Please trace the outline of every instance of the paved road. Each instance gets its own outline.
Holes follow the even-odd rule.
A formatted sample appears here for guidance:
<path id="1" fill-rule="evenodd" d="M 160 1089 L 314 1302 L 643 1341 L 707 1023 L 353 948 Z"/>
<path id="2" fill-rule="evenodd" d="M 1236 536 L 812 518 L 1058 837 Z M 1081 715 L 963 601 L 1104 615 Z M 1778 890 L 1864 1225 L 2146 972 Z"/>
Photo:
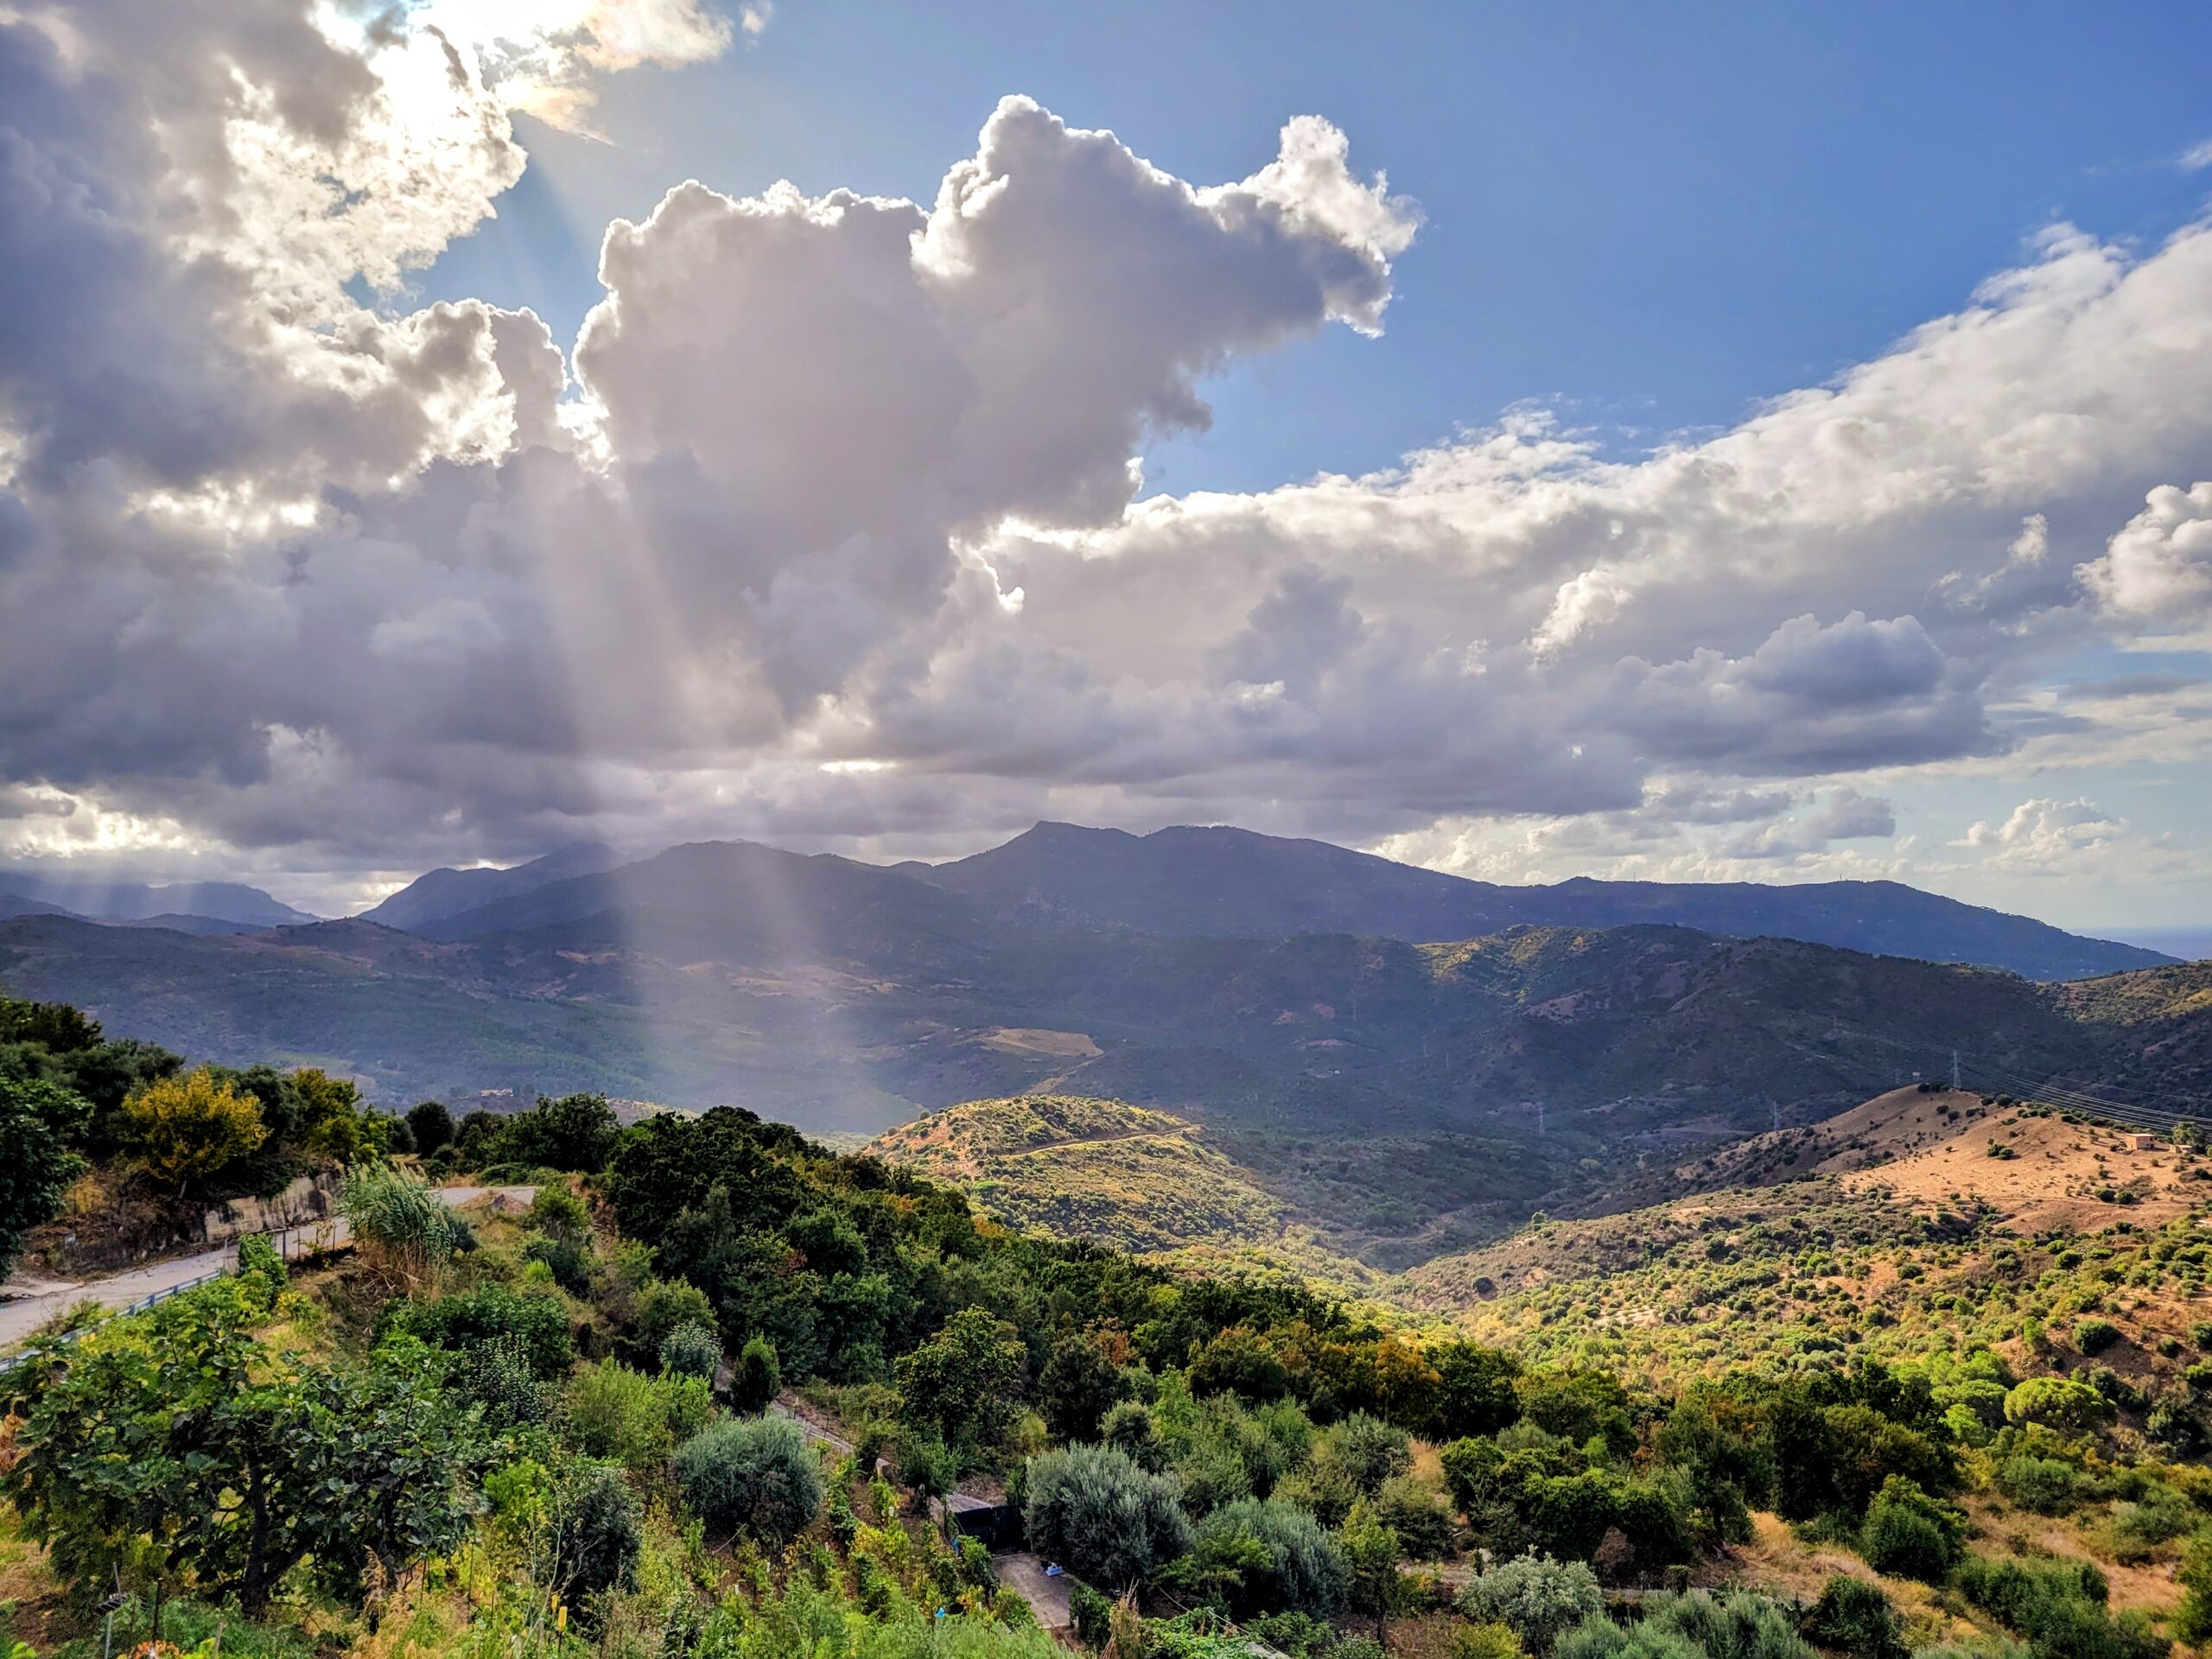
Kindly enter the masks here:
<path id="1" fill-rule="evenodd" d="M 235 1242 L 213 1249 L 159 1262 L 115 1274 L 81 1282 L 46 1280 L 10 1281 L 17 1299 L 0 1303 L 0 1348 L 22 1341 L 48 1319 L 79 1302 L 91 1299 L 111 1309 L 118 1309 L 236 1264 Z M 441 1189 L 440 1195 L 448 1205 L 458 1209 L 494 1195 L 501 1205 L 528 1205 L 537 1191 L 531 1186 L 456 1186 Z M 341 1216 L 322 1224 L 324 1248 L 350 1242 L 350 1227 Z"/>
<path id="2" fill-rule="evenodd" d="M 1065 1573 L 1052 1577 L 1046 1576 L 1042 1560 L 1032 1552 L 1014 1552 L 993 1556 L 993 1565 L 1002 1584 L 1017 1591 L 1029 1604 L 1039 1624 L 1049 1632 L 1065 1630 L 1073 1624 L 1069 1603 L 1072 1581 Z"/>

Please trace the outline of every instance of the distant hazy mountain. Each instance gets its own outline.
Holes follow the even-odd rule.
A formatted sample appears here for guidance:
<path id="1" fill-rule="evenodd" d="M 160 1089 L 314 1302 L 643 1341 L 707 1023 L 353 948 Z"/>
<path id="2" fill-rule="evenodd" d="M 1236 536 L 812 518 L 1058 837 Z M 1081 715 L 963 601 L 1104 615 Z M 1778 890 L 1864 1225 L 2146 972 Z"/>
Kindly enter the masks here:
<path id="1" fill-rule="evenodd" d="M 622 861 L 613 849 L 602 842 L 586 842 L 570 844 L 529 862 L 506 868 L 435 868 L 363 913 L 359 918 L 410 931 L 479 906 L 531 892 L 556 881 L 612 868 Z"/>
<path id="2" fill-rule="evenodd" d="M 311 914 L 281 903 L 257 888 L 241 884 L 219 882 L 154 885 L 104 880 L 87 876 L 61 876 L 26 870 L 0 870 L 0 891 L 21 899 L 38 900 L 67 913 L 103 921 L 146 922 L 160 917 L 165 925 L 178 925 L 194 918 L 267 927 L 308 923 L 318 919 Z"/>
<path id="3" fill-rule="evenodd" d="M 830 855 L 804 855 L 747 842 L 689 843 L 612 870 L 553 881 L 423 924 L 414 931 L 427 938 L 451 940 L 535 932 L 605 918 L 596 932 L 624 938 L 645 930 L 691 938 L 702 954 L 737 952 L 735 959 L 772 968 L 797 969 L 816 959 L 846 958 L 858 948 L 881 960 L 907 962 L 931 952 L 949 934 L 983 943 L 995 926 L 974 905 L 956 895 L 878 868 Z"/>
<path id="4" fill-rule="evenodd" d="M 42 900 L 28 898 L 15 892 L 0 892 L 0 919 L 26 916 L 49 915 L 67 916 L 71 914 L 65 907 Z"/>
<path id="5" fill-rule="evenodd" d="M 1159 935 L 1268 938 L 1334 931 L 1430 942 L 1479 937 L 1518 925 L 1599 927 L 1662 922 L 1724 936 L 1787 938 L 1873 953 L 2000 968 L 2040 980 L 2065 980 L 2158 965 L 2175 958 L 2139 946 L 2082 938 L 2033 920 L 1939 897 L 1898 883 L 1847 881 L 1785 885 L 1618 882 L 1577 879 L 1553 886 L 1507 887 L 1464 879 L 1309 840 L 1280 839 L 1233 828 L 1173 828 L 1143 836 L 1046 822 L 993 850 L 942 866 L 900 865 L 899 871 L 986 905 L 1005 918 L 1116 927 Z"/>
<path id="6" fill-rule="evenodd" d="M 1815 1119 L 1916 1076 L 1947 1075 L 1957 1044 L 1969 1083 L 2019 1094 L 2049 1084 L 2212 1114 L 2212 1007 L 2198 970 L 2181 966 L 2057 987 L 1979 969 L 1775 939 L 1726 940 L 1675 927 L 1524 929 L 1452 944 L 1313 933 L 1263 940 L 1004 926 L 953 894 L 870 867 L 750 847 L 706 845 L 499 902 L 442 941 L 353 919 L 222 938 L 35 916 L 0 922 L 0 982 L 11 994 L 76 1001 L 118 1031 L 232 1064 L 276 1057 L 360 1075 L 384 1101 L 583 1088 L 683 1106 L 730 1101 L 812 1129 L 879 1129 L 923 1108 L 1035 1090 L 1111 1097 L 1255 1128 L 1326 1136 L 1432 1128 L 1548 1135 L 1565 1157 L 1643 1137 Z"/>

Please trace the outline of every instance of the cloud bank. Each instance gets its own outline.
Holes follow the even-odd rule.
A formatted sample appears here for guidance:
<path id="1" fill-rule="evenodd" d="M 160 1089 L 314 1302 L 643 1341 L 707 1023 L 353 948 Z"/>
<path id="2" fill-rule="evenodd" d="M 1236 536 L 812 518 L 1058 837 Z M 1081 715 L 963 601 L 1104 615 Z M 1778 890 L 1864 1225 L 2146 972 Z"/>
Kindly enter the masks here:
<path id="1" fill-rule="evenodd" d="M 511 110 L 583 125 L 605 75 L 728 50 L 733 29 L 692 0 L 594 0 L 561 10 L 447 3 L 354 29 L 301 4 L 180 0 L 156 17 L 123 3 L 17 6 L 0 29 L 0 850 L 207 855 L 241 868 L 361 873 L 526 852 L 583 832 L 664 841 L 729 834 L 902 851 L 960 849 L 1046 814 L 1133 824 L 1229 818 L 1523 875 L 1595 849 L 1697 846 L 1713 869 L 1876 858 L 1897 822 L 1884 788 L 1945 768 L 2063 766 L 2202 718 L 2189 673 L 2158 691 L 2159 720 L 2129 723 L 2141 696 L 2057 697 L 2053 664 L 2212 626 L 2212 225 L 2135 251 L 2058 229 L 1964 304 L 1830 384 L 1783 397 L 1720 435 L 1623 461 L 1544 416 L 1524 414 L 1364 477 L 1323 476 L 1258 494 L 1144 498 L 1137 454 L 1156 436 L 1205 426 L 1207 378 L 1322 328 L 1380 332 L 1421 218 L 1325 119 L 1300 116 L 1242 181 L 1193 185 L 1019 97 L 1003 100 L 928 204 L 778 187 L 740 199 L 688 181 L 604 236 L 599 302 L 575 340 L 477 301 L 397 309 L 404 277 L 488 215 L 525 166 Z M 1997 859 L 2101 842 L 2099 809 L 2044 794 L 1959 839 Z"/>

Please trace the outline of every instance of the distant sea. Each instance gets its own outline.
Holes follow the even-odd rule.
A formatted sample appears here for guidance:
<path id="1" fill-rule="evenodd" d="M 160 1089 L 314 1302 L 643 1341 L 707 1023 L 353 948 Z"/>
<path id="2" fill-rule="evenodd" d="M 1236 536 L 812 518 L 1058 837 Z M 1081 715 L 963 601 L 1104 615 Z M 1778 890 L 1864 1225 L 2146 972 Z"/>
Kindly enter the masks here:
<path id="1" fill-rule="evenodd" d="M 2099 932 L 2098 936 L 2108 938 L 2191 961 L 2212 958 L 2212 926 L 2201 925 L 2193 927 L 2138 929 Z"/>

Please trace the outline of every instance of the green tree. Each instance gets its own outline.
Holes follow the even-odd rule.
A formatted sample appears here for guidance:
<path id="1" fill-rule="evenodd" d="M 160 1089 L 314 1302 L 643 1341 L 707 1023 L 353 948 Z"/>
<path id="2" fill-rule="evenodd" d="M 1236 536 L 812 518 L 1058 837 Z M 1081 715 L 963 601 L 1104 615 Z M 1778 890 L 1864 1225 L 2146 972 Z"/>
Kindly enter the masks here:
<path id="1" fill-rule="evenodd" d="M 620 1124 L 607 1099 L 601 1095 L 577 1094 L 554 1099 L 540 1099 L 531 1108 L 509 1116 L 500 1127 L 494 1150 L 496 1160 L 505 1165 L 593 1173 L 607 1166 L 620 1135 Z"/>
<path id="2" fill-rule="evenodd" d="M 453 1143 L 455 1134 L 455 1122 L 449 1109 L 440 1101 L 426 1100 L 419 1103 L 407 1112 L 405 1118 L 415 1140 L 416 1152 L 426 1158 Z"/>
<path id="3" fill-rule="evenodd" d="M 1351 1576 L 1353 1606 L 1376 1616 L 1377 1642 L 1386 1641 L 1388 1616 L 1402 1604 L 1406 1584 L 1398 1568 L 1402 1554 L 1399 1535 L 1379 1519 L 1371 1503 L 1364 1497 L 1356 1503 L 1335 1540 Z"/>
<path id="4" fill-rule="evenodd" d="M 658 1357 L 663 1374 L 701 1377 L 711 1383 L 721 1366 L 722 1356 L 720 1340 L 711 1327 L 694 1320 L 677 1326 L 663 1342 Z"/>
<path id="5" fill-rule="evenodd" d="M 2006 1421 L 2015 1424 L 2038 1423 L 2066 1433 L 2082 1433 L 2113 1420 L 2115 1411 L 2111 1402 L 2088 1383 L 2067 1378 L 2040 1376 L 2028 1379 L 2011 1389 L 2004 1397 L 2003 1408 Z"/>
<path id="6" fill-rule="evenodd" d="M 1172 1479 L 1147 1472 L 1124 1454 L 1106 1447 L 1078 1446 L 1037 1456 L 1028 1464 L 1023 1516 L 1033 1548 L 1116 1595 L 1142 1585 L 1162 1565 L 1190 1549 L 1193 1535 Z"/>
<path id="7" fill-rule="evenodd" d="M 1037 1405 L 1050 1433 L 1060 1442 L 1097 1440 L 1105 1414 L 1121 1400 L 1125 1390 L 1122 1371 L 1096 1335 L 1071 1333 L 1056 1342 L 1038 1380 Z"/>
<path id="8" fill-rule="evenodd" d="M 1197 1527 L 1197 1549 L 1230 1566 L 1230 1573 L 1219 1584 L 1221 1597 L 1234 1615 L 1243 1619 L 1267 1611 L 1289 1611 L 1323 1619 L 1341 1613 L 1351 1600 L 1351 1573 L 1338 1544 L 1308 1511 L 1282 1500 L 1246 1498 L 1225 1504 L 1208 1513 Z"/>
<path id="9" fill-rule="evenodd" d="M 1440 1441 L 1478 1436 L 1492 1436 L 1517 1420 L 1522 1412 L 1514 1384 L 1522 1370 L 1518 1358 L 1509 1352 L 1466 1343 L 1448 1343 L 1430 1350 L 1427 1355 L 1439 1376 L 1434 1421 L 1430 1427 L 1433 1437 Z"/>
<path id="10" fill-rule="evenodd" d="M 1617 1378 L 1604 1372 L 1560 1370 L 1526 1373 L 1515 1384 L 1522 1415 L 1542 1428 L 1580 1446 L 1594 1438 L 1601 1440 L 1611 1455 L 1624 1458 L 1637 1444 L 1625 1389 Z"/>
<path id="11" fill-rule="evenodd" d="M 765 1544 L 781 1545 L 804 1529 L 822 1505 L 824 1486 L 819 1459 L 807 1445 L 799 1426 L 785 1417 L 720 1421 L 703 1428 L 677 1450 L 673 1465 L 677 1488 L 686 1505 L 710 1528 L 724 1533 L 742 1534 Z"/>
<path id="12" fill-rule="evenodd" d="M 8 1150 L 0 1159 L 0 1280 L 11 1273 L 28 1233 L 58 1213 L 64 1194 L 86 1166 L 68 1144 L 89 1125 L 92 1108 L 81 1096 L 48 1080 L 34 1079 L 20 1081 L 0 1080 L 0 1145 Z"/>
<path id="13" fill-rule="evenodd" d="M 1604 1599 L 1594 1572 L 1584 1560 L 1560 1561 L 1532 1551 L 1518 1558 L 1488 1567 L 1471 1581 L 1459 1597 L 1459 1610 L 1478 1623 L 1497 1622 L 1510 1627 L 1529 1653 L 1544 1656 L 1567 1630 L 1603 1613 Z"/>
<path id="14" fill-rule="evenodd" d="M 1019 1392 L 1027 1352 L 1013 1326 L 986 1309 L 972 1306 L 954 1314 L 937 1335 L 899 1358 L 895 1368 L 903 1416 L 911 1423 L 932 1428 L 949 1444 L 995 1440 Z"/>
<path id="15" fill-rule="evenodd" d="M 301 1146 L 307 1153 L 340 1165 L 351 1165 L 373 1154 L 378 1149 L 367 1116 L 360 1109 L 358 1087 L 349 1079 L 334 1078 L 318 1068 L 303 1068 L 293 1072 L 291 1081 L 301 1103 Z"/>
<path id="16" fill-rule="evenodd" d="M 774 1344 L 763 1337 L 750 1338 L 742 1349 L 732 1381 L 731 1403 L 737 1411 L 747 1413 L 763 1412 L 775 1398 L 782 1387 L 780 1366 Z"/>
<path id="17" fill-rule="evenodd" d="M 16 1460 L 0 1478 L 0 1487 L 65 1578 L 81 1585 L 107 1584 L 117 1574 L 194 1586 L 204 1596 L 236 1595 L 249 1616 L 257 1616 L 286 1574 L 306 1563 L 333 1589 L 355 1594 L 372 1559 L 391 1568 L 457 1545 L 471 1524 L 464 1485 L 487 1453 L 472 1423 L 443 1400 L 422 1356 L 381 1351 L 368 1367 L 306 1364 L 264 1349 L 248 1328 L 263 1305 L 251 1287 L 231 1278 L 175 1298 L 142 1318 L 112 1322 L 72 1349 L 41 1348 L 7 1377 L 0 1408 L 20 1414 Z"/>
<path id="18" fill-rule="evenodd" d="M 101 1025 L 69 1004 L 34 1002 L 0 997 L 0 1042 L 21 1042 L 35 1045 L 59 1056 L 90 1050 L 101 1043 Z"/>
<path id="19" fill-rule="evenodd" d="M 1701 1536 L 1709 1543 L 1742 1543 L 1751 1536 L 1750 1510 L 1769 1501 L 1773 1483 L 1772 1459 L 1753 1414 L 1734 1398 L 1710 1387 L 1695 1387 L 1683 1395 L 1659 1432 L 1656 1446 L 1663 1460 L 1688 1475 L 1693 1516 Z"/>
<path id="20" fill-rule="evenodd" d="M 129 1098 L 124 1104 L 121 1127 L 124 1146 L 151 1177 L 182 1192 L 214 1179 L 262 1145 L 268 1135 L 257 1100 L 219 1081 L 208 1067 L 180 1077 L 156 1080 Z"/>

